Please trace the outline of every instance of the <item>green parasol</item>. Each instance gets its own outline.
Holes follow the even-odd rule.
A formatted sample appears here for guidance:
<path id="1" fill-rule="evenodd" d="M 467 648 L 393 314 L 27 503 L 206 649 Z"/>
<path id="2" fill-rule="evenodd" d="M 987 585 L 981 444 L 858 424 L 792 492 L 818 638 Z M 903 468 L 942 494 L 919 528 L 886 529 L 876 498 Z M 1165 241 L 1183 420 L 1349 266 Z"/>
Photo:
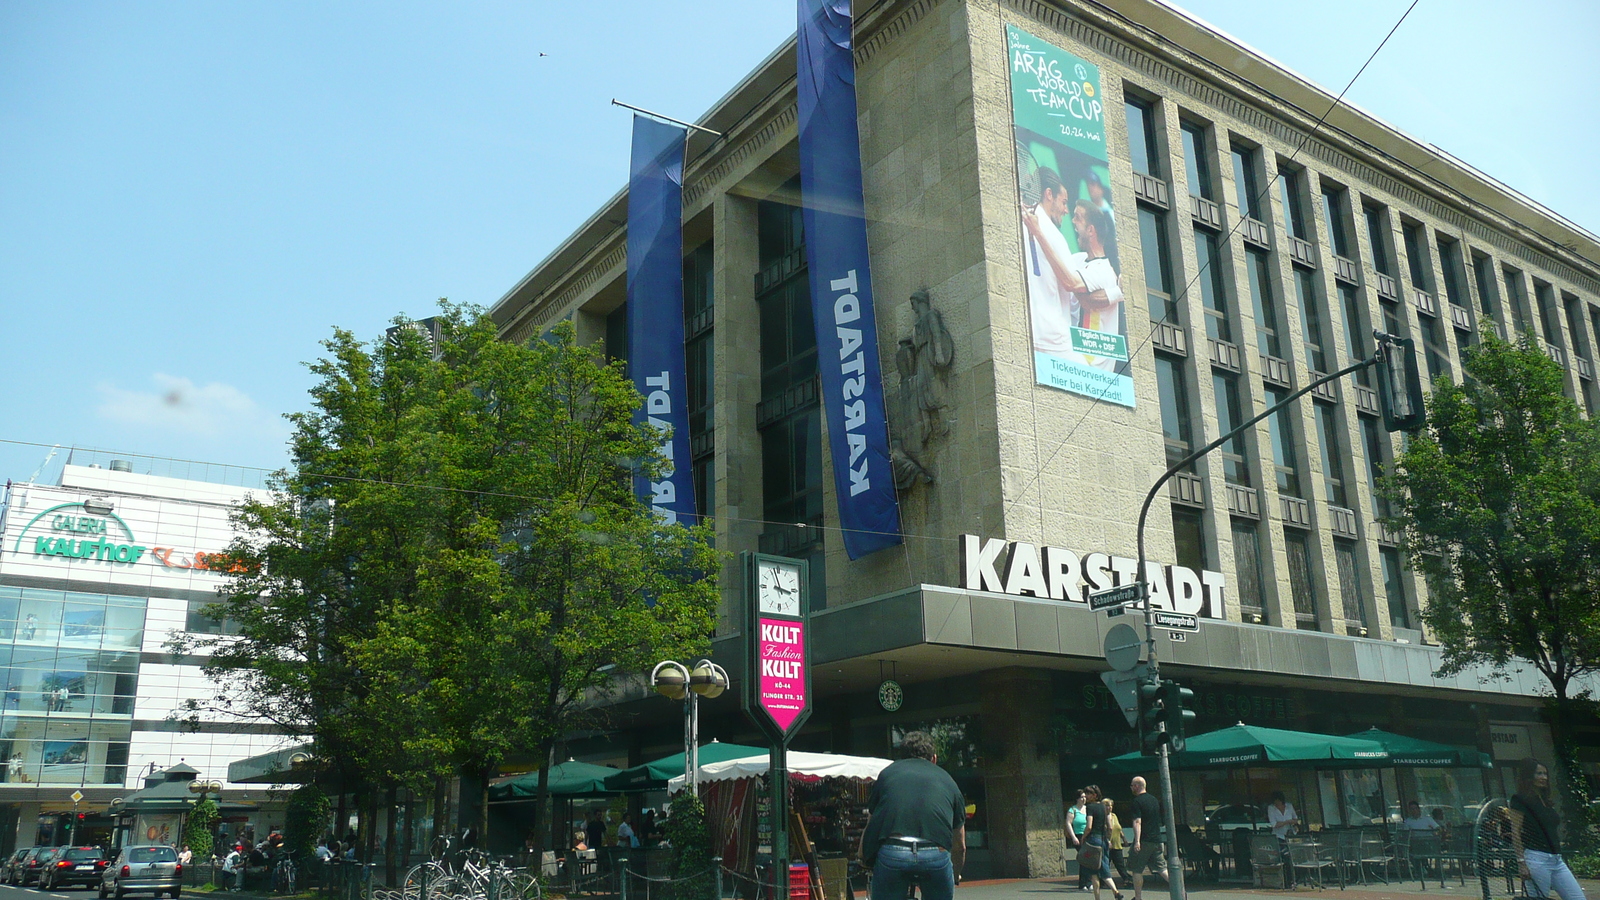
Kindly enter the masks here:
<path id="1" fill-rule="evenodd" d="M 613 768 L 569 760 L 549 768 L 547 784 L 548 793 L 555 796 L 595 796 L 616 792 L 606 790 L 603 780 L 619 771 Z M 532 799 L 537 797 L 539 774 L 537 770 L 491 785 L 489 790 L 490 802 L 499 801 Z"/>
<path id="2" fill-rule="evenodd" d="M 1348 737 L 1378 742 L 1390 752 L 1390 765 L 1412 767 L 1493 767 L 1493 761 L 1489 755 L 1472 748 L 1463 748 L 1389 732 L 1374 727 Z"/>
<path id="3" fill-rule="evenodd" d="M 605 786 L 608 790 L 626 792 L 666 788 L 668 779 L 685 774 L 685 753 L 680 753 L 619 771 L 614 771 L 605 780 Z M 717 742 L 713 741 L 698 748 L 698 760 L 701 765 L 748 757 L 769 752 L 769 748 Z"/>
<path id="4" fill-rule="evenodd" d="M 1376 741 L 1246 725 L 1242 724 L 1189 738 L 1183 751 L 1172 754 L 1171 764 L 1174 769 L 1198 769 L 1258 766 L 1283 766 L 1309 768 L 1343 768 L 1391 764 L 1389 750 Z M 1158 760 L 1135 752 L 1108 759 L 1106 765 L 1111 772 L 1141 772 L 1155 768 Z"/>

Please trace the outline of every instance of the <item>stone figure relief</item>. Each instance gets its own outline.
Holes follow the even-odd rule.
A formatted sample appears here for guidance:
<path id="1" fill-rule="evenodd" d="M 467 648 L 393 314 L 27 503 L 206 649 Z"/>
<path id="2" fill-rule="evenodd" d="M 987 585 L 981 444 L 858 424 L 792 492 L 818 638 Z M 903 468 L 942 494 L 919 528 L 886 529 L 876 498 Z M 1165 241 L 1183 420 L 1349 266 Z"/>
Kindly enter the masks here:
<path id="1" fill-rule="evenodd" d="M 954 342 L 943 322 L 942 314 L 934 308 L 927 290 L 919 290 L 910 295 L 913 317 L 911 334 L 898 340 L 895 362 L 900 377 L 894 419 L 891 425 L 891 460 L 896 485 L 902 492 L 917 483 L 930 484 L 935 480 L 930 468 L 934 444 L 949 434 L 950 426 L 944 413 L 947 403 L 944 397 L 945 385 L 954 360 Z"/>

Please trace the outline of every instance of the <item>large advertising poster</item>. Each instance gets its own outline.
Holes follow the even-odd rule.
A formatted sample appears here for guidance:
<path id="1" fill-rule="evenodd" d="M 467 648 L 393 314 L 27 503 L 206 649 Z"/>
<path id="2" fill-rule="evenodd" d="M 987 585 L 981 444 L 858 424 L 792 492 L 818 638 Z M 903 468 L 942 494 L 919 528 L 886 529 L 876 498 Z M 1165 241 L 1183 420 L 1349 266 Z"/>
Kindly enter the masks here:
<path id="1" fill-rule="evenodd" d="M 1100 75 L 1096 66 L 1009 24 L 1007 34 L 1023 257 L 1037 383 L 1129 407 L 1135 406 L 1134 384 L 1129 373 L 1127 327 L 1116 236 L 1116 218 L 1110 195 Z"/>

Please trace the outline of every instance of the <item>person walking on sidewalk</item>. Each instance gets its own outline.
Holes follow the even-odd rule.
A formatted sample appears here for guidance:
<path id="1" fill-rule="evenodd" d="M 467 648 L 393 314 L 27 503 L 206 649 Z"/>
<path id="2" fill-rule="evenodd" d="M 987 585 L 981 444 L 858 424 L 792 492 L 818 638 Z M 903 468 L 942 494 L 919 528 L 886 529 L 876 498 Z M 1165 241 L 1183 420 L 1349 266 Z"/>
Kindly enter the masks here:
<path id="1" fill-rule="evenodd" d="M 1101 887 L 1109 888 L 1116 900 L 1123 900 L 1123 895 L 1112 878 L 1109 854 L 1110 843 L 1109 834 L 1109 813 L 1102 799 L 1102 792 L 1098 784 L 1092 784 L 1083 789 L 1089 802 L 1086 808 L 1085 848 L 1080 851 L 1080 868 L 1087 862 L 1093 878 L 1093 888 L 1095 900 L 1101 900 Z"/>
<path id="2" fill-rule="evenodd" d="M 1552 889 L 1564 900 L 1586 900 L 1584 891 L 1562 857 L 1559 836 L 1560 817 L 1550 798 L 1550 783 L 1548 767 L 1530 756 L 1519 763 L 1517 774 L 1517 789 L 1509 804 L 1514 821 L 1520 819 L 1519 826 L 1512 833 L 1514 847 L 1521 851 L 1524 868 L 1533 881 L 1536 891 L 1533 896 L 1550 899 Z"/>
<path id="3" fill-rule="evenodd" d="M 1105 798 L 1103 802 L 1107 812 L 1107 823 L 1110 841 L 1109 852 L 1112 863 L 1121 879 L 1126 883 L 1131 880 L 1125 864 L 1124 850 L 1126 845 L 1126 838 L 1124 829 L 1115 810 L 1113 799 Z"/>
<path id="4" fill-rule="evenodd" d="M 1087 820 L 1085 811 L 1088 802 L 1084 791 L 1079 789 L 1072 805 L 1065 812 L 1065 836 L 1069 844 L 1078 850 L 1081 857 Z M 1080 863 L 1078 869 L 1078 891 L 1090 891 L 1090 870 Z"/>
<path id="5" fill-rule="evenodd" d="M 937 757 L 931 737 L 921 731 L 907 732 L 900 745 L 904 757 L 882 770 L 869 793 L 869 819 L 861 837 L 860 858 L 873 869 L 870 900 L 905 900 L 910 885 L 920 885 L 923 900 L 951 900 L 965 857 L 965 802 L 952 777 L 937 765 Z"/>
<path id="6" fill-rule="evenodd" d="M 1134 831 L 1134 842 L 1128 862 L 1134 888 L 1134 900 L 1142 900 L 1143 875 L 1147 866 L 1154 874 L 1167 879 L 1166 862 L 1161 838 L 1162 812 L 1160 801 L 1146 791 L 1146 782 L 1143 777 L 1135 776 L 1130 783 L 1133 795 L 1131 820 Z"/>

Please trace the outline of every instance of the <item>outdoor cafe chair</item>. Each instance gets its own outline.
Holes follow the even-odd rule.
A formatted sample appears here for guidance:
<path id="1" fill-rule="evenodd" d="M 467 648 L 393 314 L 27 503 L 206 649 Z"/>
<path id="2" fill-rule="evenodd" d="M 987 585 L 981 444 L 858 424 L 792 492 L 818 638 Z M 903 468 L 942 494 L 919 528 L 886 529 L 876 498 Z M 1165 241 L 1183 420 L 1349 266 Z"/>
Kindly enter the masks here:
<path id="1" fill-rule="evenodd" d="M 1423 888 L 1427 886 L 1429 869 L 1433 868 L 1443 889 L 1444 883 L 1443 866 L 1441 860 L 1444 846 L 1438 831 L 1417 831 L 1408 833 L 1408 848 L 1407 853 L 1410 865 L 1419 879 Z"/>
<path id="2" fill-rule="evenodd" d="M 1269 881 L 1275 881 L 1278 887 L 1286 885 L 1284 863 L 1278 839 L 1271 832 L 1250 834 L 1250 860 L 1255 885 L 1259 887 L 1269 887 Z"/>
<path id="3" fill-rule="evenodd" d="M 1367 883 L 1361 860 L 1361 832 L 1356 829 L 1341 829 L 1327 836 L 1328 840 L 1335 842 L 1337 858 L 1341 869 L 1341 874 L 1346 876 L 1347 881 L 1358 881 L 1363 884 Z"/>
<path id="4" fill-rule="evenodd" d="M 1385 884 L 1389 883 L 1388 875 L 1394 861 L 1382 829 L 1376 828 L 1360 829 L 1360 844 L 1359 861 L 1364 871 L 1368 867 L 1380 867 L 1381 872 L 1378 876 Z"/>
<path id="5" fill-rule="evenodd" d="M 1321 845 L 1309 840 L 1291 840 L 1288 845 L 1291 866 L 1294 873 L 1296 885 L 1303 883 L 1314 883 L 1320 890 L 1324 885 L 1322 874 L 1324 869 L 1331 868 L 1339 875 L 1339 864 L 1332 859 Z M 1342 875 L 1339 880 L 1342 890 L 1344 886 Z M 1308 877 L 1302 877 L 1302 872 L 1306 873 Z"/>

